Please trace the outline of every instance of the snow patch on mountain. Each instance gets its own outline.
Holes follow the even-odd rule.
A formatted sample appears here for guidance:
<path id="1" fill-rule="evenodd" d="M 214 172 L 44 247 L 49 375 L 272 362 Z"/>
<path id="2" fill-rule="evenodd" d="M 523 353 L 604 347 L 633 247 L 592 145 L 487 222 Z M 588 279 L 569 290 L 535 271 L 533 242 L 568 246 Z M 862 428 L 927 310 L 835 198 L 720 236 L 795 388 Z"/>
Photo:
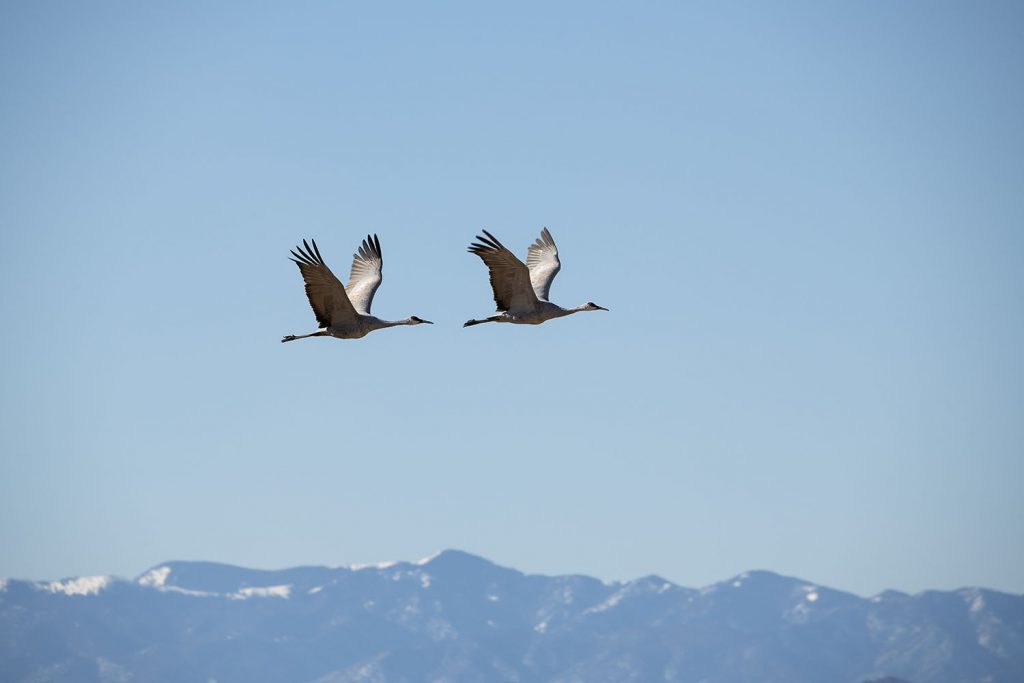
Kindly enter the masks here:
<path id="1" fill-rule="evenodd" d="M 194 597 L 207 598 L 219 598 L 231 600 L 246 600 L 251 598 L 272 597 L 287 599 L 291 596 L 292 584 L 287 584 L 264 586 L 243 586 L 233 591 L 226 592 L 203 590 L 188 588 L 167 583 L 172 571 L 172 566 L 164 565 L 154 568 L 139 577 L 136 582 L 140 586 L 153 589 L 163 593 L 172 593 Z M 324 587 L 321 586 L 306 592 L 313 594 Z M 78 583 L 84 579 L 76 579 Z"/>
<path id="2" fill-rule="evenodd" d="M 156 589 L 162 593 L 172 593 L 190 596 L 192 597 L 213 598 L 224 597 L 224 595 L 220 593 L 183 588 L 178 586 L 170 585 L 156 587 Z"/>
<path id="3" fill-rule="evenodd" d="M 151 570 L 139 578 L 137 582 L 139 585 L 153 587 L 163 587 L 171 571 L 170 566 L 161 566 Z"/>
<path id="4" fill-rule="evenodd" d="M 583 610 L 583 614 L 591 614 L 603 612 L 613 608 L 621 602 L 625 596 L 625 590 L 620 590 L 598 605 Z"/>
<path id="5" fill-rule="evenodd" d="M 229 595 L 228 598 L 235 600 L 243 600 L 255 597 L 276 597 L 286 599 L 290 597 L 292 585 L 282 585 L 262 587 L 250 587 L 242 588 L 238 591 Z"/>
<path id="6" fill-rule="evenodd" d="M 61 581 L 55 581 L 38 585 L 44 590 L 51 593 L 62 593 L 69 596 L 74 595 L 82 596 L 91 595 L 95 595 L 112 583 L 112 577 L 108 576 L 85 576 Z"/>
<path id="7" fill-rule="evenodd" d="M 980 613 L 985 609 L 985 601 L 983 596 L 977 591 L 969 591 L 965 597 L 970 598 L 969 612 L 973 615 Z"/>
<path id="8" fill-rule="evenodd" d="M 391 568 L 399 563 L 395 561 L 383 561 L 385 562 L 371 563 L 354 563 L 342 565 L 339 566 L 340 569 L 346 569 L 352 571 L 360 571 L 368 569 L 376 569 L 381 570 Z"/>
<path id="9" fill-rule="evenodd" d="M 445 551 L 438 551 L 431 554 L 412 563 L 415 565 L 420 566 L 426 565 L 441 555 Z"/>

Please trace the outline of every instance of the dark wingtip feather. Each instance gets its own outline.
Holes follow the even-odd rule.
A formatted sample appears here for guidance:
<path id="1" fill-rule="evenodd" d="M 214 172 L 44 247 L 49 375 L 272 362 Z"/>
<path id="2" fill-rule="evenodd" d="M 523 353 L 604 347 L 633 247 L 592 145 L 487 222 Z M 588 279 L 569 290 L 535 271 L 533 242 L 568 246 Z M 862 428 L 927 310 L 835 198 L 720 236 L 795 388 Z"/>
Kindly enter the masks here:
<path id="1" fill-rule="evenodd" d="M 294 250 L 290 250 L 290 252 L 294 258 L 289 259 L 300 265 L 304 264 L 309 265 L 313 263 L 311 259 L 302 251 L 301 247 L 295 247 L 298 249 L 298 253 Z"/>
<path id="2" fill-rule="evenodd" d="M 495 250 L 499 251 L 504 249 L 503 245 L 495 239 L 486 231 L 484 231 L 487 236 L 477 235 L 476 239 L 480 242 L 473 245 L 483 250 L 490 251 Z"/>
<path id="3" fill-rule="evenodd" d="M 500 250 L 505 248 L 503 244 L 493 235 L 488 231 L 484 229 L 483 232 L 488 239 L 483 241 L 489 241 L 493 246 L 495 248 Z M 478 237 L 478 239 L 484 239 L 479 237 Z"/>
<path id="4" fill-rule="evenodd" d="M 313 247 L 315 251 L 318 262 L 322 265 L 324 265 L 324 261 L 320 253 L 317 245 L 314 238 L 312 241 Z"/>
<path id="5" fill-rule="evenodd" d="M 378 260 L 382 261 L 382 254 L 380 249 L 379 240 L 376 234 L 368 234 L 359 247 L 357 254 L 352 255 L 356 258 L 368 261 L 373 260 Z"/>

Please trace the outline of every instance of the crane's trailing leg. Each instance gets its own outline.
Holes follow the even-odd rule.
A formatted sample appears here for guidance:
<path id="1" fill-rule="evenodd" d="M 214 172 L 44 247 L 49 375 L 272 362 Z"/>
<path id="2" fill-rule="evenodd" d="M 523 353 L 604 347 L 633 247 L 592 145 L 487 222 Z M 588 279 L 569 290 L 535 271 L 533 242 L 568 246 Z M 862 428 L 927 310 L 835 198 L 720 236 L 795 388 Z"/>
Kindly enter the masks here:
<path id="1" fill-rule="evenodd" d="M 472 319 L 464 323 L 464 327 L 467 327 L 484 323 L 489 322 L 498 322 L 502 320 L 502 316 L 499 315 L 480 320 Z"/>
<path id="2" fill-rule="evenodd" d="M 288 335 L 282 338 L 281 341 L 282 343 L 296 340 L 306 338 L 320 336 L 328 336 L 328 332 L 325 330 L 317 330 L 319 331 L 310 334 L 304 335 Z"/>

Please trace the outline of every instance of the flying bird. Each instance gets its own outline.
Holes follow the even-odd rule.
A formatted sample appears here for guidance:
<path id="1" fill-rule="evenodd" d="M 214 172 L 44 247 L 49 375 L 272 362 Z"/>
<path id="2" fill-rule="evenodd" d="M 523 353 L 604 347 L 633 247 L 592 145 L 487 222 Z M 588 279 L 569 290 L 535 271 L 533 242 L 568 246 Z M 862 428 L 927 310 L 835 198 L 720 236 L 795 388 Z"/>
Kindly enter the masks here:
<path id="1" fill-rule="evenodd" d="M 490 281 L 498 314 L 481 320 L 470 319 L 463 327 L 489 322 L 500 322 L 537 325 L 551 319 L 583 311 L 609 310 L 591 302 L 572 308 L 563 308 L 549 301 L 551 284 L 561 267 L 556 246 L 548 229 L 544 227 L 539 238 L 529 247 L 526 265 L 485 229 L 484 236 L 476 236 L 478 241 L 471 244 L 468 250 L 480 257 L 489 269 Z"/>
<path id="2" fill-rule="evenodd" d="M 289 335 L 282 338 L 282 342 L 311 337 L 327 336 L 344 339 L 358 339 L 373 331 L 385 328 L 406 325 L 433 324 L 429 321 L 414 316 L 398 321 L 386 321 L 370 315 L 370 309 L 374 295 L 382 281 L 382 255 L 379 241 L 376 235 L 368 235 L 354 255 L 348 285 L 344 287 L 322 259 L 314 239 L 311 246 L 305 239 L 302 245 L 291 251 L 293 261 L 297 264 L 305 283 L 306 294 L 319 326 L 318 331 L 304 335 Z"/>

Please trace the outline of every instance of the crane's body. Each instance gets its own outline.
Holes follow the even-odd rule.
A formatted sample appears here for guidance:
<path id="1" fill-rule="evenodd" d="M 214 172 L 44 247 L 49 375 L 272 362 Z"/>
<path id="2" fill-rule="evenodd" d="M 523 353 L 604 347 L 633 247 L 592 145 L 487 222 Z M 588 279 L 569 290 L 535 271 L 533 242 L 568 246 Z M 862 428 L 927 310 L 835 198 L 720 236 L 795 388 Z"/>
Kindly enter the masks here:
<path id="1" fill-rule="evenodd" d="M 550 287 L 561 266 L 556 245 L 548 230 L 544 227 L 539 238 L 529 247 L 526 265 L 485 229 L 484 236 L 477 236 L 478 242 L 471 244 L 468 251 L 479 256 L 488 267 L 491 285 L 498 313 L 485 319 L 473 319 L 466 322 L 465 327 L 491 322 L 537 325 L 549 320 L 584 311 L 609 310 L 591 302 L 572 308 L 564 308 L 549 301 Z"/>
<path id="2" fill-rule="evenodd" d="M 498 322 L 537 325 L 552 319 L 566 316 L 584 310 L 595 310 L 586 308 L 586 303 L 582 306 L 569 309 L 563 308 L 548 301 L 539 301 L 535 306 L 527 310 L 503 311 L 496 315 L 484 319 L 467 321 L 463 326 L 470 326 L 487 322 Z"/>
<path id="3" fill-rule="evenodd" d="M 369 315 L 373 297 L 382 280 L 382 255 L 379 241 L 374 234 L 366 238 L 354 256 L 348 285 L 344 287 L 323 261 L 315 241 L 310 245 L 303 239 L 303 245 L 292 251 L 292 261 L 298 265 L 304 281 L 306 294 L 320 328 L 313 333 L 302 335 L 288 335 L 282 338 L 282 342 L 313 337 L 333 337 L 341 339 L 359 339 L 374 331 L 390 327 L 433 323 L 415 316 L 403 320 L 389 321 Z"/>
<path id="4" fill-rule="evenodd" d="M 412 317 L 408 319 L 396 321 L 389 321 L 380 319 L 373 316 L 361 316 L 355 321 L 332 325 L 327 328 L 322 328 L 313 333 L 305 335 L 286 335 L 281 341 L 292 341 L 298 339 L 310 337 L 327 336 L 343 339 L 359 339 L 374 331 L 391 327 L 424 323 L 433 324 L 428 321 Z"/>

